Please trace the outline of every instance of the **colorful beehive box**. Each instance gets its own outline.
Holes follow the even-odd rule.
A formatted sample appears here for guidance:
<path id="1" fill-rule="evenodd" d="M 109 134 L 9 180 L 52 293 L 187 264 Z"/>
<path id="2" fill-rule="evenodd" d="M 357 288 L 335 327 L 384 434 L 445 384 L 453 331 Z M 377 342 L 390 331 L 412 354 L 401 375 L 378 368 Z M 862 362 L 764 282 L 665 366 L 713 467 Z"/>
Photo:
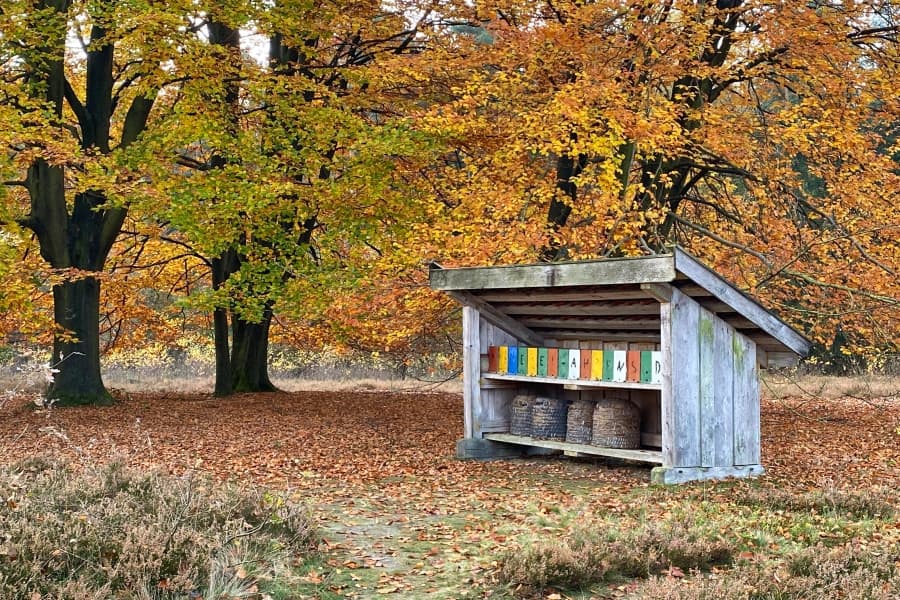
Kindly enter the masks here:
<path id="1" fill-rule="evenodd" d="M 488 351 L 488 372 L 494 373 L 498 373 L 499 359 L 499 346 L 489 346 Z"/>
<path id="2" fill-rule="evenodd" d="M 615 370 L 615 352 L 611 350 L 603 350 L 603 356 L 602 379 L 604 381 L 613 381 Z"/>
<path id="3" fill-rule="evenodd" d="M 640 351 L 632 350 L 628 350 L 626 356 L 626 381 L 632 382 L 636 382 L 640 381 Z"/>
<path id="4" fill-rule="evenodd" d="M 518 372 L 518 346 L 508 346 L 508 356 L 507 373 L 515 376 Z"/>
<path id="5" fill-rule="evenodd" d="M 569 349 L 561 348 L 558 351 L 558 370 L 557 377 L 561 379 L 568 379 L 569 367 Z"/>
<path id="6" fill-rule="evenodd" d="M 591 379 L 592 353 L 590 349 L 582 349 L 580 352 L 581 359 L 580 376 L 581 379 Z"/>
<path id="7" fill-rule="evenodd" d="M 547 357 L 547 376 L 551 378 L 558 377 L 558 367 L 559 365 L 558 348 L 548 348 Z"/>
<path id="8" fill-rule="evenodd" d="M 568 349 L 568 369 L 567 378 L 572 380 L 579 379 L 580 373 L 580 350 L 576 349 Z"/>
<path id="9" fill-rule="evenodd" d="M 548 348 L 539 348 L 537 358 L 537 376 L 542 377 L 547 377 L 548 375 L 547 365 L 548 353 Z"/>
<path id="10" fill-rule="evenodd" d="M 591 353 L 592 357 L 591 362 L 591 367 L 590 378 L 593 380 L 602 380 L 603 370 L 603 350 L 592 350 Z"/>
<path id="11" fill-rule="evenodd" d="M 662 384 L 662 353 L 659 351 L 653 351 L 651 354 L 652 366 L 652 370 L 650 383 L 657 384 Z"/>
<path id="12" fill-rule="evenodd" d="M 613 374 L 612 381 L 617 382 L 625 382 L 627 379 L 627 352 L 623 350 L 616 350 L 612 352 L 614 357 Z"/>
<path id="13" fill-rule="evenodd" d="M 526 364 L 527 371 L 527 375 L 532 377 L 537 376 L 538 372 L 538 348 L 534 347 L 528 347 L 527 350 L 527 366 Z"/>
<path id="14" fill-rule="evenodd" d="M 652 363 L 652 351 L 646 350 L 640 352 L 640 381 L 643 383 L 650 383 L 652 379 L 653 364 Z"/>
<path id="15" fill-rule="evenodd" d="M 503 374 L 508 373 L 508 356 L 509 346 L 500 346 L 498 353 L 498 371 L 496 372 Z"/>
<path id="16" fill-rule="evenodd" d="M 527 376 L 528 354 L 528 348 L 523 346 L 519 346 L 517 353 L 517 374 L 523 376 Z"/>

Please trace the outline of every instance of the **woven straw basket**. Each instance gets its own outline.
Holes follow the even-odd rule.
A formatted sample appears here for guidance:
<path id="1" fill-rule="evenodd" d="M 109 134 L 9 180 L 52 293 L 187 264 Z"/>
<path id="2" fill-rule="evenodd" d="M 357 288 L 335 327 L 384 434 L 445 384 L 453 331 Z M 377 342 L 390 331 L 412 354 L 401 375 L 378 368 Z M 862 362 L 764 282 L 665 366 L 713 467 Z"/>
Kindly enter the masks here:
<path id="1" fill-rule="evenodd" d="M 532 437 L 538 439 L 562 441 L 566 439 L 566 433 L 568 404 L 566 400 L 538 395 L 534 402 L 532 417 Z"/>
<path id="2" fill-rule="evenodd" d="M 592 424 L 595 402 L 588 400 L 577 400 L 569 407 L 567 419 L 566 442 L 584 444 L 590 444 L 592 439 Z"/>
<path id="3" fill-rule="evenodd" d="M 640 448 L 640 414 L 638 409 L 631 401 L 619 399 L 604 399 L 597 402 L 593 415 L 593 427 L 591 444 L 596 446 L 623 449 Z"/>
<path id="4" fill-rule="evenodd" d="M 510 434 L 528 437 L 532 436 L 532 412 L 535 399 L 534 395 L 519 394 L 513 398 L 511 410 Z"/>

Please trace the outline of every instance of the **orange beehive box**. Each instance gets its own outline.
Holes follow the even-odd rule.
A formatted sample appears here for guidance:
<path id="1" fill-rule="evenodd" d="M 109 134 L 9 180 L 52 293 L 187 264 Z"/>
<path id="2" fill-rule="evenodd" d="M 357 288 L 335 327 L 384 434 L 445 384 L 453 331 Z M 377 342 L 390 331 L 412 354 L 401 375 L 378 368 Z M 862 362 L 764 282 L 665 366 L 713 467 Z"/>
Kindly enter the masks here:
<path id="1" fill-rule="evenodd" d="M 488 351 L 488 372 L 494 373 L 498 373 L 499 361 L 499 348 L 496 346 L 489 346 Z"/>
<path id="2" fill-rule="evenodd" d="M 580 378 L 585 379 L 591 379 L 592 357 L 592 351 L 589 349 L 582 349 L 580 354 L 581 364 L 580 374 Z"/>
<path id="3" fill-rule="evenodd" d="M 640 382 L 640 376 L 641 356 L 640 351 L 634 351 L 628 350 L 626 358 L 627 366 L 626 381 L 633 382 Z"/>

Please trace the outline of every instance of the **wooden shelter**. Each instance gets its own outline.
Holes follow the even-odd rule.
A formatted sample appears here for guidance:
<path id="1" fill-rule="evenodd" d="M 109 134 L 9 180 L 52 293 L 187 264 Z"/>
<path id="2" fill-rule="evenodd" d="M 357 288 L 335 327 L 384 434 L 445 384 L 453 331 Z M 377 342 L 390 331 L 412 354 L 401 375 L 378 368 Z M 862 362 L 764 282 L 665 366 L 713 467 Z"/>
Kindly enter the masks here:
<path id="1" fill-rule="evenodd" d="M 447 293 L 463 304 L 465 437 L 456 446 L 460 458 L 488 458 L 554 450 L 573 455 L 607 456 L 653 463 L 652 480 L 665 483 L 761 474 L 759 367 L 788 364 L 809 353 L 810 342 L 770 312 L 681 249 L 676 247 L 670 255 L 535 265 L 431 270 L 430 287 Z M 510 434 L 512 401 L 542 395 L 570 401 L 631 401 L 640 411 L 640 448 L 614 448 Z M 557 355 L 574 359 L 571 373 L 555 369 Z"/>

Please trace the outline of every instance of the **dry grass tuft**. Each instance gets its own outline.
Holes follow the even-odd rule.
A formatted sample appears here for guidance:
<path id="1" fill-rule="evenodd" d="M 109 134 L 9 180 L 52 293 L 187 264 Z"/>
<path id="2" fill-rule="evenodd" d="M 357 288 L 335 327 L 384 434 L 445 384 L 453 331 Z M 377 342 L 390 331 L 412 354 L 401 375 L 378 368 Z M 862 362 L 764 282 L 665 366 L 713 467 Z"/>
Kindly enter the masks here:
<path id="1" fill-rule="evenodd" d="M 842 398 L 851 398 L 874 401 L 883 400 L 900 400 L 900 377 L 887 375 L 827 376 L 829 375 L 811 375 L 792 373 L 765 373 L 762 379 L 762 394 L 770 399 L 797 398 L 808 398 L 832 400 Z"/>

